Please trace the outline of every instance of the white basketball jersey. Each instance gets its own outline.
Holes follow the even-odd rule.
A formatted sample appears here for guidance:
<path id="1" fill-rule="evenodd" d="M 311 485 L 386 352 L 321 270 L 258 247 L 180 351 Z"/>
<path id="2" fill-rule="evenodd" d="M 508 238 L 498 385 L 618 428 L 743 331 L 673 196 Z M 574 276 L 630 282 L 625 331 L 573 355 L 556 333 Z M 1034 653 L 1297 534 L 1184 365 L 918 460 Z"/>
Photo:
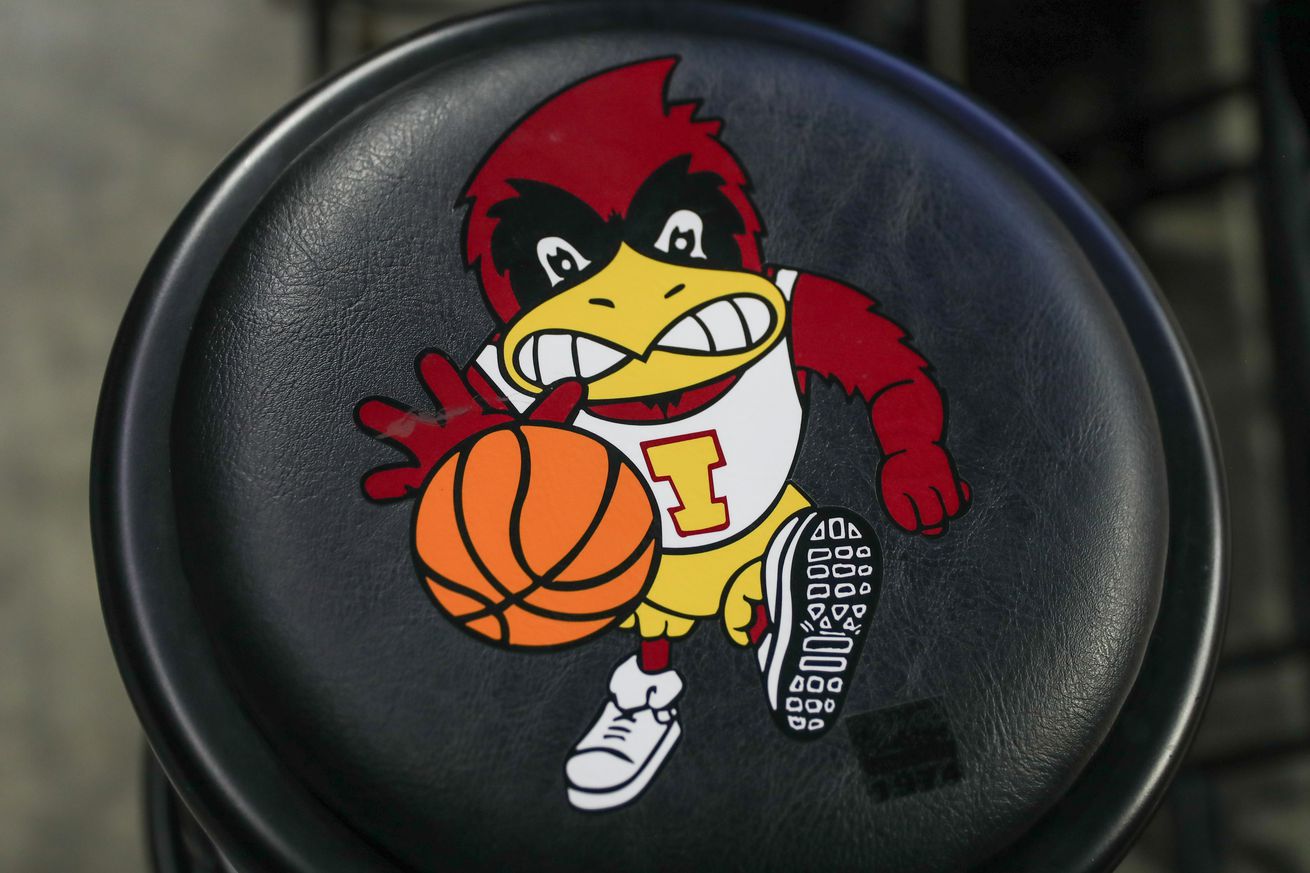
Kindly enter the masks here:
<path id="1" fill-rule="evenodd" d="M 769 352 L 745 369 L 733 385 L 707 407 L 673 421 L 610 421 L 580 411 L 572 425 L 604 440 L 624 454 L 645 479 L 658 505 L 663 547 L 669 551 L 697 550 L 731 539 L 753 528 L 775 503 L 786 484 L 799 447 L 802 427 L 802 411 L 788 336 L 784 335 Z M 710 499 L 716 505 L 714 523 L 686 529 L 687 512 L 676 479 L 660 466 L 661 450 L 679 442 L 691 446 L 692 441 L 704 462 L 700 468 L 709 477 Z M 487 345 L 474 362 L 517 411 L 525 411 L 536 399 L 511 385 L 502 370 L 497 346 Z M 796 275 L 793 270 L 781 270 L 774 281 L 789 304 Z M 704 499 L 703 484 L 684 479 L 682 487 Z"/>

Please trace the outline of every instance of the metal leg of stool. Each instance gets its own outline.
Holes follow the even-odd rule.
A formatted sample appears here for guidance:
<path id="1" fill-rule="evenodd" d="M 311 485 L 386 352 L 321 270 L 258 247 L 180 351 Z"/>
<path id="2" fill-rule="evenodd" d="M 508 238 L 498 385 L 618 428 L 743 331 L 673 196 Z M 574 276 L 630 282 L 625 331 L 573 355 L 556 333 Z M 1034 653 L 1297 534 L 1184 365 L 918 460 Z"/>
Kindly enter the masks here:
<path id="1" fill-rule="evenodd" d="M 148 846 L 155 873 L 234 873 L 220 857 L 204 833 L 177 796 L 166 776 L 148 748 L 145 753 L 144 782 Z"/>

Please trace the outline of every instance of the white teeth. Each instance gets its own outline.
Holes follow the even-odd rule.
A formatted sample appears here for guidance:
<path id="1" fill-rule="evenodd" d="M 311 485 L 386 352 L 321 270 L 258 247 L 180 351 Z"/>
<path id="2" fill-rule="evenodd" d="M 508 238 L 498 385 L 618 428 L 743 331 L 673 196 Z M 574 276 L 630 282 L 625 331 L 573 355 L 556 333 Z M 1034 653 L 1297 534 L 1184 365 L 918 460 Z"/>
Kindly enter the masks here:
<path id="1" fill-rule="evenodd" d="M 517 356 L 517 367 L 521 374 L 530 381 L 537 382 L 537 369 L 535 354 L 537 335 L 530 335 L 520 346 Z"/>
<path id="2" fill-rule="evenodd" d="M 536 381 L 543 386 L 552 384 L 563 379 L 573 378 L 577 376 L 573 356 L 573 344 L 571 335 L 564 333 L 545 333 L 538 337 L 536 357 L 539 368 L 539 377 Z"/>
<path id="3" fill-rule="evenodd" d="M 711 340 L 704 328 L 693 316 L 688 315 L 683 317 L 661 337 L 659 344 L 660 348 L 675 350 L 685 350 L 705 352 L 711 351 Z"/>
<path id="4" fill-rule="evenodd" d="M 683 353 L 719 354 L 738 352 L 756 346 L 766 338 L 774 324 L 773 310 L 763 299 L 750 295 L 738 295 L 708 303 L 680 318 L 659 339 L 656 348 Z M 562 331 L 533 333 L 523 341 L 515 354 L 518 373 L 527 380 L 544 387 L 566 379 L 596 379 L 614 370 L 630 358 L 629 354 L 589 337 Z"/>
<path id="5" fill-rule="evenodd" d="M 726 300 L 719 300 L 704 307 L 696 312 L 697 318 L 705 325 L 711 336 L 715 352 L 727 352 L 745 349 L 748 343 L 742 319 L 735 307 Z"/>
<path id="6" fill-rule="evenodd" d="M 578 375 L 587 380 L 611 369 L 628 357 L 625 353 L 584 336 L 578 336 L 576 340 L 576 358 L 578 366 Z"/>
<path id="7" fill-rule="evenodd" d="M 575 378 L 591 379 L 613 369 L 630 356 L 625 353 L 588 337 L 562 332 L 533 333 L 521 344 L 516 356 L 519 373 L 528 380 L 542 386 L 548 386 L 561 380 Z"/>
<path id="8" fill-rule="evenodd" d="M 739 295 L 709 303 L 682 317 L 659 338 L 658 348 L 681 352 L 728 353 L 744 350 L 759 343 L 767 336 L 773 323 L 772 310 L 765 301 L 750 295 Z"/>
<path id="9" fill-rule="evenodd" d="M 756 297 L 740 296 L 732 299 L 732 303 L 736 306 L 747 326 L 749 334 L 749 341 L 752 345 L 762 340 L 768 332 L 772 322 L 772 313 L 768 304 Z"/>

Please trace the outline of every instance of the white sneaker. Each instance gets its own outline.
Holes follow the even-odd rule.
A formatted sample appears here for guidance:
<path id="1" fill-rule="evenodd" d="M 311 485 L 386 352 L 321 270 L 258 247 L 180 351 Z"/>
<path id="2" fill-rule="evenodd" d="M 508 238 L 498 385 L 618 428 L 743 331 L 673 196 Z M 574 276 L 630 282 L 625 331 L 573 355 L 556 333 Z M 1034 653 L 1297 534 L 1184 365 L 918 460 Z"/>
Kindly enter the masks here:
<path id="1" fill-rule="evenodd" d="M 683 690 L 682 678 L 672 668 L 651 675 L 640 671 L 635 654 L 617 666 L 610 683 L 611 698 L 607 700 L 596 721 L 574 748 L 565 766 L 569 801 L 575 808 L 591 811 L 610 810 L 631 802 L 646 789 L 681 736 L 681 730 L 673 703 Z"/>
<path id="2" fill-rule="evenodd" d="M 837 508 L 816 508 L 798 512 L 780 528 L 771 541 L 764 560 L 764 590 L 771 629 L 756 650 L 770 708 L 779 727 L 795 739 L 815 739 L 831 728 L 838 720 L 882 587 L 879 543 L 869 524 L 853 512 Z"/>

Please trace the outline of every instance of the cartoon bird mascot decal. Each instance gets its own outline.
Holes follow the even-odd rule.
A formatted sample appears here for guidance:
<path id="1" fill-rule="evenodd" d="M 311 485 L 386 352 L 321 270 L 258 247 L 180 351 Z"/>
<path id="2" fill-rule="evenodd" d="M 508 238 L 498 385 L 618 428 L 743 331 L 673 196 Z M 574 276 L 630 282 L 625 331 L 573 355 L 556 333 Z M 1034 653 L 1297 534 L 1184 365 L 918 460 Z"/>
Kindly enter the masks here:
<path id="1" fill-rule="evenodd" d="M 412 550 L 425 588 L 446 618 L 482 642 L 518 650 L 549 651 L 620 627 L 636 633 L 636 651 L 616 666 L 592 719 L 564 762 L 568 800 L 579 810 L 607 810 L 632 802 L 647 788 L 678 742 L 684 683 L 670 652 L 700 622 L 714 620 L 758 662 L 768 708 L 786 736 L 818 738 L 838 720 L 876 604 L 881 581 L 880 548 L 869 523 L 847 508 L 815 506 L 791 480 L 806 420 L 807 387 L 817 379 L 834 381 L 866 407 L 881 457 L 876 481 L 885 513 L 904 532 L 937 537 L 971 499 L 945 445 L 943 398 L 926 362 L 868 295 L 836 280 L 764 262 L 762 230 L 744 169 L 720 138 L 721 122 L 697 117 L 698 102 L 667 102 L 666 89 L 678 58 L 661 58 L 610 69 L 578 82 L 530 111 L 488 153 L 465 190 L 464 251 L 496 323 L 495 332 L 467 367 L 432 349 L 418 356 L 417 371 L 436 408 L 422 413 L 385 398 L 366 398 L 354 410 L 361 429 L 406 453 L 407 459 L 366 473 L 362 490 L 374 502 L 415 499 Z"/>

